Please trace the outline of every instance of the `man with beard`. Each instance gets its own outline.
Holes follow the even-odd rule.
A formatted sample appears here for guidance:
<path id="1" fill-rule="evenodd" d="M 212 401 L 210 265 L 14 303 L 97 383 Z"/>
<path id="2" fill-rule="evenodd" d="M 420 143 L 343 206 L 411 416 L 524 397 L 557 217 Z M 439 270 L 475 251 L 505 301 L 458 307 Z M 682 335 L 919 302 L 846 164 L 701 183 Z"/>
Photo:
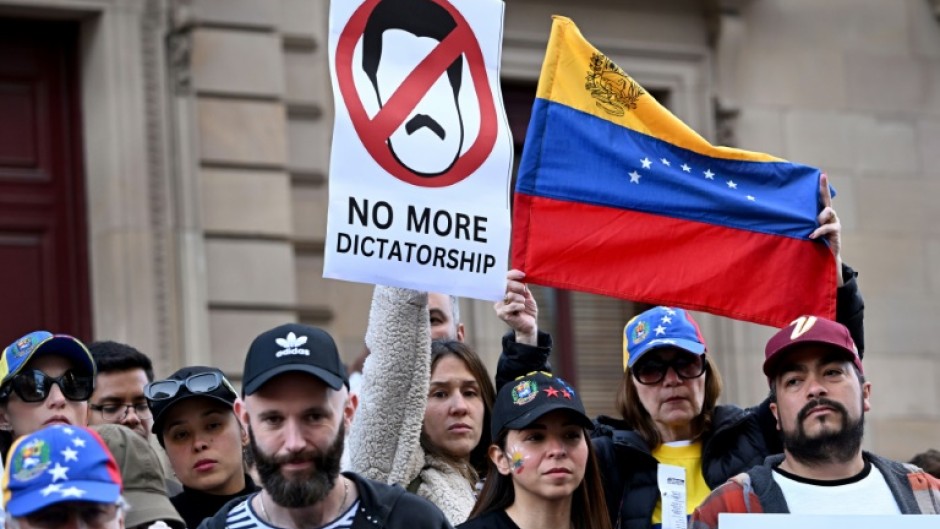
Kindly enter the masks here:
<path id="1" fill-rule="evenodd" d="M 262 484 L 261 492 L 229 502 L 212 518 L 206 520 L 199 526 L 206 529 L 227 528 L 252 529 L 284 528 L 377 529 L 438 529 L 450 527 L 440 510 L 425 500 L 395 487 L 369 480 L 350 472 L 339 473 L 345 433 L 353 417 L 356 403 L 348 394 L 348 381 L 334 341 L 330 335 L 321 329 L 299 324 L 286 324 L 262 333 L 251 343 L 245 363 L 242 399 L 236 402 L 236 412 L 248 428 L 251 449 Z"/>
<path id="2" fill-rule="evenodd" d="M 690 529 L 718 528 L 718 513 L 875 514 L 938 514 L 940 510 L 940 481 L 914 466 L 895 462 L 861 450 L 865 414 L 870 408 L 871 383 L 865 381 L 861 360 L 848 330 L 839 323 L 815 316 L 802 316 L 773 336 L 766 345 L 763 370 L 770 384 L 770 405 L 783 439 L 784 454 L 768 457 L 765 463 L 733 478 L 712 492 L 693 514 Z"/>

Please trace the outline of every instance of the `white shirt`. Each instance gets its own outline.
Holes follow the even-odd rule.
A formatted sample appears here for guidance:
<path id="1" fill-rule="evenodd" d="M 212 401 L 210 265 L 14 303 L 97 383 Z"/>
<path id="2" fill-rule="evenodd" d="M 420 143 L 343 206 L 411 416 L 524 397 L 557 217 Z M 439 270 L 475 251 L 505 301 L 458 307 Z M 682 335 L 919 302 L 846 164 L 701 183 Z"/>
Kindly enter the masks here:
<path id="1" fill-rule="evenodd" d="M 813 480 L 799 477 L 776 468 L 773 473 L 773 478 L 782 491 L 791 514 L 900 514 L 899 507 L 881 472 L 868 461 L 864 469 L 859 475 L 843 480 L 827 481 Z"/>

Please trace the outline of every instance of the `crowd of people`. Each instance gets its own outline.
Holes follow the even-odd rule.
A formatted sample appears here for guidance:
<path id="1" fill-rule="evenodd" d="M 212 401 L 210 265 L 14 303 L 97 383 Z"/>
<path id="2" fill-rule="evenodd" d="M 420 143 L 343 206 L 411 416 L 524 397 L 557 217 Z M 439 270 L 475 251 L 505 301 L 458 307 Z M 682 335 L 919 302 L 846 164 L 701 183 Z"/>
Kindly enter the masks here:
<path id="1" fill-rule="evenodd" d="M 622 384 L 615 398 L 620 417 L 588 418 L 577 388 L 553 372 L 548 362 L 553 340 L 538 328 L 538 307 L 521 271 L 509 271 L 505 298 L 495 304 L 496 315 L 510 326 L 494 377 L 465 339 L 456 297 L 383 286 L 375 287 L 365 343 L 368 352 L 361 375 L 352 386 L 332 336 L 322 329 L 290 322 L 261 333 L 248 345 L 239 391 L 218 368 L 191 365 L 156 380 L 149 358 L 129 345 L 106 341 L 85 345 L 74 337 L 37 330 L 12 342 L 0 355 L 0 450 L 3 456 L 3 521 L 8 528 L 295 528 L 632 529 L 717 528 L 720 513 L 868 514 L 940 514 L 940 480 L 920 467 L 936 466 L 936 450 L 918 456 L 917 465 L 896 462 L 863 450 L 864 419 L 873 398 L 864 370 L 863 304 L 853 270 L 839 261 L 839 223 L 834 211 L 825 207 L 815 236 L 826 238 L 839 265 L 836 320 L 803 314 L 767 341 L 762 371 L 768 382 L 768 398 L 748 408 L 718 403 L 724 383 L 715 358 L 692 315 L 681 308 L 655 306 L 629 320 L 623 329 Z"/>

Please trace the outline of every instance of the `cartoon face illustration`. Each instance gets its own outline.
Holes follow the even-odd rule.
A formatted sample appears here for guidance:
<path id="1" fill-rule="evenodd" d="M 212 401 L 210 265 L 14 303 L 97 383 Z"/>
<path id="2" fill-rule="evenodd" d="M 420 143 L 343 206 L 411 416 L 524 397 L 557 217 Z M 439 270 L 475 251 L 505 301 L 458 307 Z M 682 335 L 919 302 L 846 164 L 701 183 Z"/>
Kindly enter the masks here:
<path id="1" fill-rule="evenodd" d="M 443 74 L 433 73 L 422 78 L 418 66 L 458 26 L 453 17 L 445 8 L 430 0 L 381 0 L 370 15 L 363 36 L 362 69 L 369 78 L 380 108 L 384 108 L 393 98 L 403 97 L 397 92 L 403 87 L 412 94 L 422 94 L 414 107 L 388 139 L 387 144 L 394 158 L 404 167 L 419 176 L 432 177 L 446 173 L 458 159 L 464 142 L 464 125 L 459 102 L 464 63 L 462 53 L 454 58 Z"/>

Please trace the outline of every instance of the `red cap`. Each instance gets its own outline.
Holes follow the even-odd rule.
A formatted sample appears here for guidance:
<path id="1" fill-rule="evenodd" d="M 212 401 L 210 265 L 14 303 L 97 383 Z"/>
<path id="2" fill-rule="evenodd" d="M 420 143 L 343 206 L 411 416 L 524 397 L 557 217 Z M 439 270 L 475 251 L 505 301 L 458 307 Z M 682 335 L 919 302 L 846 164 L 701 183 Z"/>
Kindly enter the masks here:
<path id="1" fill-rule="evenodd" d="M 863 370 L 857 348 L 847 328 L 838 322 L 815 316 L 801 316 L 795 320 L 788 326 L 777 332 L 768 342 L 765 349 L 765 361 L 763 365 L 763 372 L 769 378 L 773 378 L 777 366 L 785 355 L 783 353 L 801 344 L 820 344 L 832 346 L 847 353 L 861 374 Z"/>

